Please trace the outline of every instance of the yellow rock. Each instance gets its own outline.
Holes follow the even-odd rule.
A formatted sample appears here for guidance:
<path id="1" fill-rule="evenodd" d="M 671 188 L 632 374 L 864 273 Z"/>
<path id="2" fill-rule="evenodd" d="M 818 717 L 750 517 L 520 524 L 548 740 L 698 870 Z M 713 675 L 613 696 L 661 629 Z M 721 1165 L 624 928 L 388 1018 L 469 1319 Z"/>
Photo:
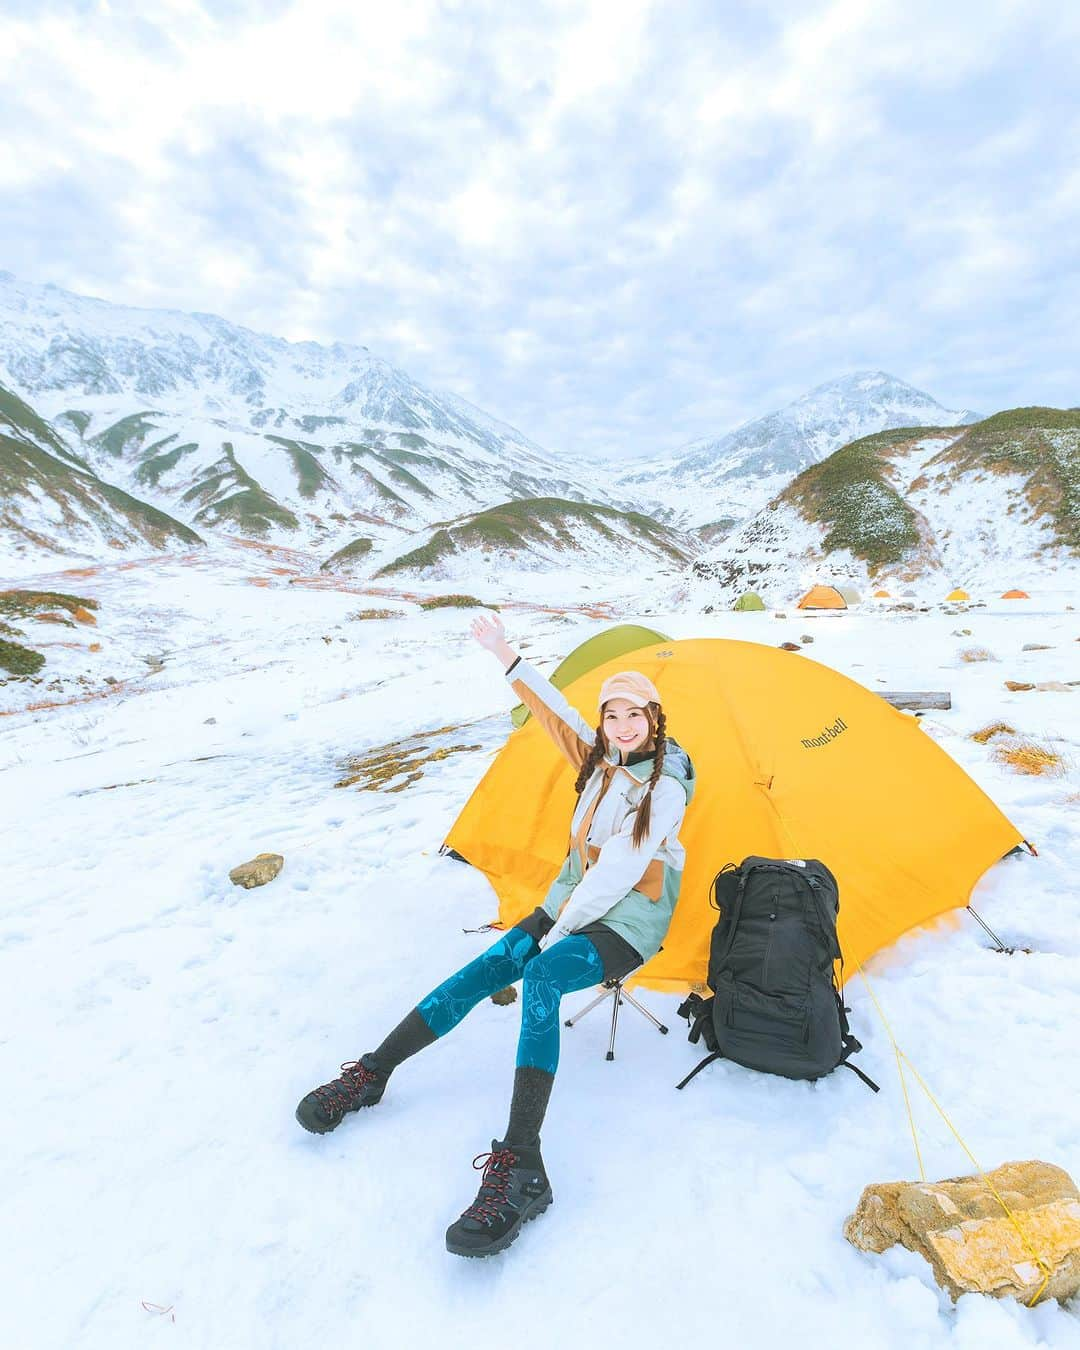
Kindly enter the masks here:
<path id="1" fill-rule="evenodd" d="M 274 879 L 281 872 L 284 862 L 283 856 L 275 853 L 261 853 L 254 859 L 239 865 L 229 872 L 229 877 L 233 884 L 242 886 L 249 889 L 263 885 Z"/>
<path id="2" fill-rule="evenodd" d="M 968 1176 L 931 1183 L 887 1183 L 867 1187 L 844 1227 L 845 1238 L 864 1251 L 881 1252 L 898 1243 L 928 1259 L 938 1284 L 955 1300 L 962 1292 L 979 1292 L 997 1297 L 1012 1296 L 1026 1304 L 1034 1297 L 1068 1299 L 1080 1291 L 1080 1193 L 1069 1175 L 1057 1166 L 1037 1161 L 1005 1163 L 986 1177 Z M 1004 1200 L 1013 1217 L 1008 1215 L 993 1190 Z"/>
<path id="3" fill-rule="evenodd" d="M 75 620 L 86 625 L 97 625 L 97 620 L 93 613 L 80 605 L 72 611 L 72 615 Z"/>

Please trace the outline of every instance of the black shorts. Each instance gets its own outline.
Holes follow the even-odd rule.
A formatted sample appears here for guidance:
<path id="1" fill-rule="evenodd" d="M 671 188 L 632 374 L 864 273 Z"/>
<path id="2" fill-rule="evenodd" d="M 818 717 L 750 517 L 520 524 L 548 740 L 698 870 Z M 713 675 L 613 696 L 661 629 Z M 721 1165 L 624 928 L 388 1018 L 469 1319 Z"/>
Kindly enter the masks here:
<path id="1" fill-rule="evenodd" d="M 601 960 L 604 981 L 621 979 L 643 964 L 643 956 L 616 932 L 600 920 L 587 925 L 575 935 L 587 937 L 595 947 Z M 538 941 L 546 935 L 554 925 L 554 920 L 541 906 L 514 926 Z"/>

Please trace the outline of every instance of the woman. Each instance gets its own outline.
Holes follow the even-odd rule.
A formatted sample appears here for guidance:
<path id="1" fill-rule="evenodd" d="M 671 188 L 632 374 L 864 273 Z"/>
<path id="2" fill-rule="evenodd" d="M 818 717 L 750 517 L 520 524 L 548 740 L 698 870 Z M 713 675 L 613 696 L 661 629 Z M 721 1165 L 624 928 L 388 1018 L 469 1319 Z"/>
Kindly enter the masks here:
<path id="1" fill-rule="evenodd" d="M 489 949 L 426 996 L 374 1051 L 342 1066 L 342 1076 L 308 1094 L 297 1107 L 297 1120 L 311 1132 L 334 1130 L 346 1113 L 377 1104 L 395 1067 L 449 1031 L 484 998 L 523 977 L 522 1019 L 508 1124 L 504 1136 L 473 1162 L 484 1173 L 476 1200 L 446 1232 L 447 1250 L 463 1256 L 485 1256 L 509 1246 L 525 1222 L 546 1210 L 553 1197 L 540 1152 L 540 1133 L 559 1058 L 559 1009 L 562 996 L 627 974 L 657 953 L 669 926 L 678 895 L 685 856 L 677 834 L 693 790 L 693 768 L 685 751 L 668 734 L 657 688 L 641 673 L 624 671 L 603 682 L 598 703 L 601 724 L 593 729 L 550 682 L 513 651 L 498 618 L 478 617 L 472 624 L 472 636 L 503 663 L 509 682 L 577 772 L 578 799 L 571 823 L 569 852 L 542 905 L 507 932 Z"/>

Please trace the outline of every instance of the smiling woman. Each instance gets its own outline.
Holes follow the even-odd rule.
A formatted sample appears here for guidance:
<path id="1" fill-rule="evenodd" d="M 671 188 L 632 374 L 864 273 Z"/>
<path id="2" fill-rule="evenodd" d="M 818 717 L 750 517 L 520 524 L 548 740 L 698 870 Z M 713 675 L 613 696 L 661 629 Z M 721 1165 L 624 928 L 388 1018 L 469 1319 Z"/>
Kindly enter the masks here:
<path id="1" fill-rule="evenodd" d="M 620 979 L 656 954 L 668 929 L 679 894 L 685 857 L 677 835 L 694 788 L 694 771 L 687 754 L 669 737 L 657 687 L 639 671 L 620 671 L 603 682 L 598 699 L 599 726 L 594 729 L 550 682 L 512 650 L 499 618 L 482 616 L 472 622 L 472 636 L 501 661 L 515 692 L 576 771 L 577 800 L 570 824 L 570 847 L 542 905 L 509 929 L 494 945 L 427 995 L 373 1052 L 343 1066 L 342 1076 L 308 1094 L 297 1107 L 298 1122 L 316 1134 L 333 1130 L 346 1113 L 379 1103 L 393 1068 L 455 1027 L 482 999 L 523 978 L 522 1018 L 509 1120 L 504 1134 L 483 1157 L 484 1176 L 476 1200 L 446 1232 L 447 1250 L 463 1256 L 486 1256 L 509 1246 L 525 1221 L 545 1211 L 553 1197 L 540 1152 L 540 1133 L 559 1059 L 559 1007 L 564 994 L 606 981 Z"/>

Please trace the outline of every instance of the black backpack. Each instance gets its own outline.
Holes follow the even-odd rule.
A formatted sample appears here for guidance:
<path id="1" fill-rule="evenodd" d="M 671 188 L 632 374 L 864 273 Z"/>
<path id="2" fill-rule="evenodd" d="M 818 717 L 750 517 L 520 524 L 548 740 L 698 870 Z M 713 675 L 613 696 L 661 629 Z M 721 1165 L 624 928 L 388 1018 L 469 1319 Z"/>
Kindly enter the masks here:
<path id="1" fill-rule="evenodd" d="M 877 1092 L 879 1087 L 848 1060 L 862 1045 L 850 1032 L 846 1009 L 837 986 L 834 961 L 843 961 L 836 930 L 839 903 L 837 882 L 825 864 L 816 860 L 778 860 L 751 855 L 737 867 L 731 862 L 714 878 L 711 901 L 720 914 L 712 935 L 707 981 L 714 995 L 707 1000 L 693 993 L 678 1010 L 691 1024 L 689 1039 L 693 1044 L 703 1039 L 711 1054 L 677 1085 L 681 1090 L 700 1069 L 722 1056 L 746 1067 L 795 1079 L 818 1079 L 843 1063 Z"/>

